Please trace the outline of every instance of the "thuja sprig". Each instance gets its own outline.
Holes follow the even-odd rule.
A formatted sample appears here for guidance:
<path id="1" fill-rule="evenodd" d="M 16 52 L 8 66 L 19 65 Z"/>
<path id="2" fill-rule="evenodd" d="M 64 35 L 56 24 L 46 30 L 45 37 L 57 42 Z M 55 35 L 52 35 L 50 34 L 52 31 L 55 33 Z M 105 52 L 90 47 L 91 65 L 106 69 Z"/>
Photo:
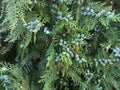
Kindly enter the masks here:
<path id="1" fill-rule="evenodd" d="M 81 14 L 85 16 L 90 16 L 100 18 L 98 17 L 104 16 L 110 19 L 113 18 L 115 13 L 113 12 L 115 11 L 109 11 L 103 10 L 105 9 L 98 11 L 100 12 L 97 12 L 93 9 L 89 7 L 86 7 L 82 6 L 81 9 L 82 10 Z"/>

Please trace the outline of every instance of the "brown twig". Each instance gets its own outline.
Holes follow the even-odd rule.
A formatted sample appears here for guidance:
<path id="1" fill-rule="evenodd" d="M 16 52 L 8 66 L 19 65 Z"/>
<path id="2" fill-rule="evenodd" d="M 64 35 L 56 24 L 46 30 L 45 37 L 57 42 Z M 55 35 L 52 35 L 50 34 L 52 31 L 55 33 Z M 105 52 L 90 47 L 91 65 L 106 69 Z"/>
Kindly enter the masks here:
<path id="1" fill-rule="evenodd" d="M 51 43 L 52 36 L 49 41 L 43 50 L 43 52 L 40 56 L 40 60 L 44 57 L 46 49 L 48 48 Z"/>

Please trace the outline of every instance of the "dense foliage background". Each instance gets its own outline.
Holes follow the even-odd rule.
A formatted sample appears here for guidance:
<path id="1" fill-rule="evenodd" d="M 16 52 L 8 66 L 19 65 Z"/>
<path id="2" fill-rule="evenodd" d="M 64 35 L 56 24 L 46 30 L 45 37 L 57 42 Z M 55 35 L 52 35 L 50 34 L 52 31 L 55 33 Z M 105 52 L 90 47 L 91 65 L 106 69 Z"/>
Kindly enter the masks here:
<path id="1" fill-rule="evenodd" d="M 1 86 L 0 90 L 62 90 L 120 90 L 120 1 L 118 0 L 82 0 L 1 0 L 0 3 L 0 65 L 0 80 Z"/>

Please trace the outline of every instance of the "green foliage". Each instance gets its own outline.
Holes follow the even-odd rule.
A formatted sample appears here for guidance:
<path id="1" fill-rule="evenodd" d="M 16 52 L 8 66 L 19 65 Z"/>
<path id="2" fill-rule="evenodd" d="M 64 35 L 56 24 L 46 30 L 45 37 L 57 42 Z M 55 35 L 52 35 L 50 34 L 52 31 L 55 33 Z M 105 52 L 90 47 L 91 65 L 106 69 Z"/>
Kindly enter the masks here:
<path id="1" fill-rule="evenodd" d="M 1 75 L 2 74 L 0 79 L 3 81 L 3 85 L 5 88 L 5 90 L 17 90 L 15 89 L 20 90 L 30 90 L 29 84 L 28 80 L 29 82 L 27 75 L 24 75 L 24 74 L 21 69 L 21 68 L 18 67 L 13 65 L 7 64 L 9 65 L 5 64 L 6 65 L 1 64 L 3 67 L 0 68 Z"/>
<path id="2" fill-rule="evenodd" d="M 5 90 L 114 90 L 112 89 L 119 90 L 120 88 L 120 79 L 119 81 L 120 75 L 120 42 L 119 29 L 120 15 L 117 9 L 114 9 L 112 4 L 108 1 L 104 1 L 100 2 L 93 0 L 48 0 L 3 0 L 2 3 L 1 17 L 3 18 L 2 23 L 0 29 L 0 45 L 0 60 L 6 62 L 6 64 L 2 63 L 0 69 L 1 74 L 0 78 L 5 86 Z M 11 82 L 7 82 L 3 77 L 7 75 L 9 81 Z M 7 61 L 8 57 L 10 61 Z"/>

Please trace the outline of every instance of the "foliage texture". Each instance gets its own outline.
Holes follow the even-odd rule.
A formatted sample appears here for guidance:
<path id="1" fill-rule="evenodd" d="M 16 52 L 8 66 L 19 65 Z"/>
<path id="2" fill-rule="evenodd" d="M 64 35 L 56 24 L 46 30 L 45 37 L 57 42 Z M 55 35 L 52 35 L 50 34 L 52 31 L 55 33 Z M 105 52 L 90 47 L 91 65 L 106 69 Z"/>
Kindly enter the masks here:
<path id="1" fill-rule="evenodd" d="M 1 13 L 0 20 L 1 18 L 0 29 L 0 67 L 1 77 L 0 75 L 1 84 L 5 90 L 120 90 L 120 28 L 119 24 L 120 20 L 120 13 L 118 8 L 115 4 L 119 1 L 115 0 L 114 2 L 109 0 L 60 0 L 1 0 Z"/>

